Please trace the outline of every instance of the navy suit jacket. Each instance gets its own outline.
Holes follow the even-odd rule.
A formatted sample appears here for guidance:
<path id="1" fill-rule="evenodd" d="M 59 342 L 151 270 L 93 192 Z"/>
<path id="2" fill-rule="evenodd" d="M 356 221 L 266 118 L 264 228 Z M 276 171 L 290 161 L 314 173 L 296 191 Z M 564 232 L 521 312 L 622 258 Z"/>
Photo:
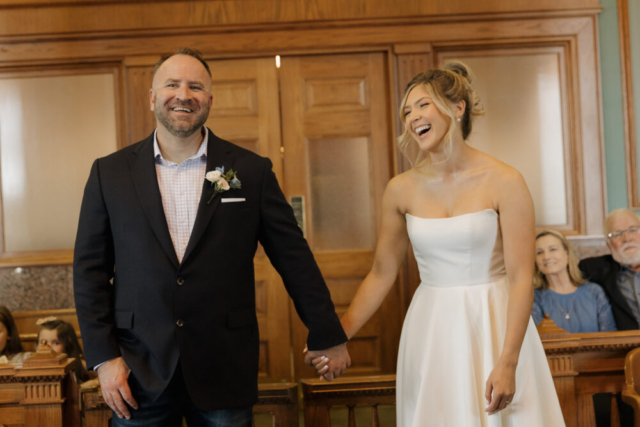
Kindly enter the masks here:
<path id="1" fill-rule="evenodd" d="M 214 188 L 203 178 L 203 190 L 193 230 L 182 263 L 178 262 L 167 225 L 156 175 L 152 136 L 94 162 L 84 193 L 74 254 L 74 290 L 76 306 L 88 367 L 122 355 L 149 400 L 157 398 L 166 387 L 180 361 L 187 389 L 195 405 L 203 410 L 249 406 L 257 400 L 259 339 L 255 306 L 254 256 L 259 241 L 282 279 L 301 319 L 309 329 L 308 346 L 314 351 L 347 342 L 328 290 L 306 241 L 278 184 L 269 160 L 221 139 L 209 131 L 207 171 L 223 166 L 236 171 L 243 187 L 219 194 L 207 205 Z M 220 203 L 226 197 L 247 199 L 241 203 Z"/>

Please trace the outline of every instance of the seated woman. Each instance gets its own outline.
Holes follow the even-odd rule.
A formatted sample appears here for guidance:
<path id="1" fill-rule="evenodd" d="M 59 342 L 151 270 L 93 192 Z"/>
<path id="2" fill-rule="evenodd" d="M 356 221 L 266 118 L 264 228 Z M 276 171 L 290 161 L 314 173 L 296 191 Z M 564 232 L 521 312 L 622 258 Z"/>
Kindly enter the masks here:
<path id="1" fill-rule="evenodd" d="M 86 363 L 82 355 L 82 351 L 75 331 L 72 325 L 62 320 L 59 320 L 54 317 L 41 319 L 36 322 L 41 326 L 38 335 L 38 346 L 45 345 L 49 345 L 54 352 L 61 353 L 66 353 L 68 357 L 76 359 L 76 366 L 74 372 L 78 384 L 89 385 L 89 386 L 98 385 L 97 379 L 90 381 L 91 377 L 86 368 Z"/>
<path id="2" fill-rule="evenodd" d="M 24 352 L 17 328 L 15 322 L 11 313 L 7 307 L 0 305 L 0 364 L 5 363 L 13 363 L 20 364 L 27 358 L 34 354 L 29 352 Z"/>
<path id="3" fill-rule="evenodd" d="M 557 326 L 572 333 L 612 331 L 617 330 L 609 301 L 599 285 L 584 280 L 578 267 L 578 262 L 567 240 L 561 233 L 551 230 L 545 230 L 536 235 L 536 250 L 534 284 L 534 302 L 532 310 L 532 316 L 537 326 L 547 313 Z"/>

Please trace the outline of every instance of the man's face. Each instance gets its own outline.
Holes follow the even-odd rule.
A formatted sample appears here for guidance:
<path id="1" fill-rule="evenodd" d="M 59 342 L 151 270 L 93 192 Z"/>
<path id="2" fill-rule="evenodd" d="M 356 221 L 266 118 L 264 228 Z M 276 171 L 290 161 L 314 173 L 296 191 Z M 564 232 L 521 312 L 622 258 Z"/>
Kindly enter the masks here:
<path id="1" fill-rule="evenodd" d="M 637 266 L 640 262 L 640 233 L 632 231 L 635 229 L 628 230 L 631 227 L 640 227 L 640 221 L 634 216 L 627 214 L 620 214 L 609 220 L 607 233 L 623 232 L 616 237 L 608 238 L 607 242 L 612 253 L 613 258 L 620 264 L 628 266 Z"/>
<path id="2" fill-rule="evenodd" d="M 165 61 L 156 72 L 150 92 L 150 109 L 155 112 L 159 127 L 163 127 L 174 136 L 185 138 L 192 135 L 204 125 L 208 117 L 212 102 L 210 77 L 203 65 L 196 58 L 186 55 L 174 55 Z"/>

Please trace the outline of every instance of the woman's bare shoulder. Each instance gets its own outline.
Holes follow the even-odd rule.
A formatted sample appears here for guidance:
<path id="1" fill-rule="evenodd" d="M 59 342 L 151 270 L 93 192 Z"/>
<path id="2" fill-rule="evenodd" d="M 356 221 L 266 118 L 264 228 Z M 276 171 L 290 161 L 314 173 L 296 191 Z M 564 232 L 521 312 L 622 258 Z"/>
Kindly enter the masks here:
<path id="1" fill-rule="evenodd" d="M 494 183 L 499 183 L 510 182 L 516 184 L 524 184 L 524 179 L 519 171 L 515 168 L 486 153 L 482 153 L 479 163 L 487 173 L 490 180 Z"/>
<path id="2" fill-rule="evenodd" d="M 407 208 L 406 204 L 408 200 L 411 200 L 411 195 L 414 194 L 419 183 L 419 178 L 415 170 L 411 169 L 393 177 L 388 183 L 385 192 L 384 198 L 386 202 L 396 207 L 401 212 L 406 212 Z"/>

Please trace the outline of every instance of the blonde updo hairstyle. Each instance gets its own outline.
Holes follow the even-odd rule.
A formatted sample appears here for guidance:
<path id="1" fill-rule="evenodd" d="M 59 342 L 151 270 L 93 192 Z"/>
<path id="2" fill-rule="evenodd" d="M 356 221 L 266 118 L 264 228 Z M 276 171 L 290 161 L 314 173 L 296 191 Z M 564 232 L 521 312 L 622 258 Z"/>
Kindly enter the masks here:
<path id="1" fill-rule="evenodd" d="M 566 237 L 558 231 L 552 230 L 544 230 L 537 234 L 535 240 L 536 241 L 541 238 L 548 235 L 556 237 L 561 243 L 568 256 L 567 269 L 572 284 L 577 287 L 582 285 L 587 282 L 583 277 L 580 269 L 578 259 L 573 250 Z M 534 288 L 537 289 L 545 290 L 549 288 L 549 284 L 544 274 L 541 273 L 536 262 L 535 263 L 535 271 L 533 280 Z"/>
<path id="2" fill-rule="evenodd" d="M 449 130 L 445 136 L 445 147 L 450 153 L 452 141 L 452 137 L 457 127 L 461 127 L 463 139 L 466 141 L 471 132 L 473 119 L 477 116 L 484 114 L 484 110 L 477 94 L 471 85 L 474 77 L 470 68 L 460 61 L 451 61 L 445 65 L 444 69 L 431 69 L 414 77 L 407 86 L 399 112 L 401 119 L 405 122 L 404 109 L 410 92 L 418 85 L 423 85 L 440 113 L 450 118 Z M 419 149 L 417 142 L 415 141 L 405 123 L 405 130 L 403 134 L 398 138 L 398 145 L 400 150 L 414 166 L 430 161 Z M 459 123 L 456 119 L 455 105 L 461 101 L 465 102 L 465 110 Z"/>

